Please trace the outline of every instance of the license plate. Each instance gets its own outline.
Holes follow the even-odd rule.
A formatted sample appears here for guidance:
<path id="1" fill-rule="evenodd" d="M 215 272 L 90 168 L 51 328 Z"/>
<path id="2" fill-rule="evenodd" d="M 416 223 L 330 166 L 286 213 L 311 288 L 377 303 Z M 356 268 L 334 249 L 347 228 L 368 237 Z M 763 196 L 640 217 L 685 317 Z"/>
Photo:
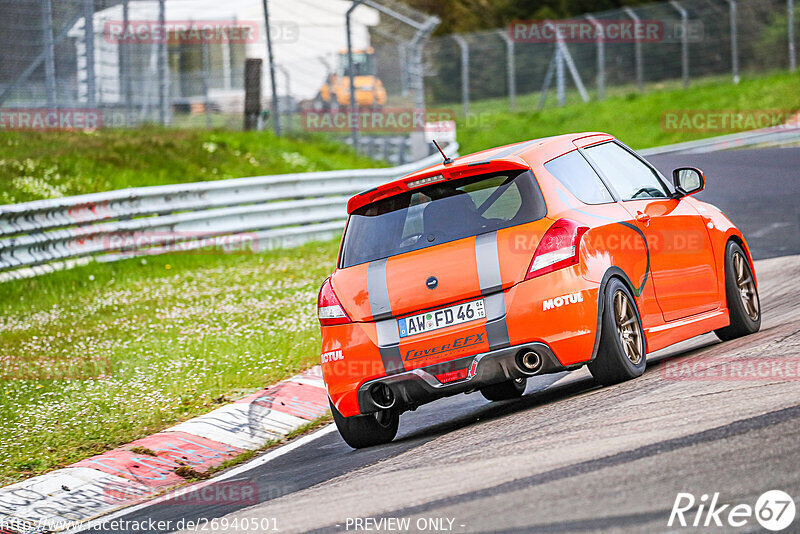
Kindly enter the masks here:
<path id="1" fill-rule="evenodd" d="M 484 318 L 486 317 L 484 300 L 480 299 L 433 311 L 427 312 L 404 318 L 398 320 L 399 335 L 402 338 Z"/>

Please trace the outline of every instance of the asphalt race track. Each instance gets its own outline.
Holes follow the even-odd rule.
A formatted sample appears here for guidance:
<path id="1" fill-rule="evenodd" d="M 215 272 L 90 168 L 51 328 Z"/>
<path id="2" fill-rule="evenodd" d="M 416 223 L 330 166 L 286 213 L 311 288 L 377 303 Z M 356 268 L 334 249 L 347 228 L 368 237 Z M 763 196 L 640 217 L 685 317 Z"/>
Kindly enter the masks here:
<path id="1" fill-rule="evenodd" d="M 284 454 L 225 480 L 256 484 L 259 503 L 245 508 L 240 505 L 190 506 L 171 501 L 132 510 L 117 517 L 127 520 L 228 519 L 269 519 L 282 532 L 353 532 L 354 519 L 411 518 L 411 531 L 425 530 L 437 521 L 452 532 L 546 532 L 763 531 L 753 517 L 743 528 L 703 529 L 666 526 L 678 492 L 692 493 L 696 499 L 719 492 L 718 504 L 753 504 L 764 491 L 778 489 L 800 496 L 800 306 L 796 281 L 800 276 L 797 202 L 800 197 L 800 149 L 792 148 L 650 158 L 666 174 L 679 165 L 696 165 L 707 172 L 709 186 L 702 198 L 721 207 L 745 232 L 758 259 L 756 267 L 763 309 L 762 331 L 754 335 L 722 344 L 712 333 L 650 355 L 644 377 L 606 389 L 596 386 L 586 370 L 530 379 L 526 396 L 516 402 L 488 403 L 479 394 L 461 395 L 424 406 L 401 417 L 400 431 L 394 443 L 361 451 L 352 450 L 328 426 Z M 740 370 L 757 361 L 768 366 L 770 375 L 686 379 L 685 369 Z M 793 370 L 793 379 L 781 378 L 775 369 Z M 229 526 L 217 532 L 254 532 Z"/>
<path id="2" fill-rule="evenodd" d="M 673 168 L 684 166 L 694 166 L 706 171 L 707 189 L 698 195 L 698 199 L 715 204 L 724 211 L 746 236 L 756 259 L 800 253 L 800 157 L 800 148 L 766 148 L 755 150 L 737 150 L 700 154 L 653 156 L 648 159 L 670 180 Z"/>

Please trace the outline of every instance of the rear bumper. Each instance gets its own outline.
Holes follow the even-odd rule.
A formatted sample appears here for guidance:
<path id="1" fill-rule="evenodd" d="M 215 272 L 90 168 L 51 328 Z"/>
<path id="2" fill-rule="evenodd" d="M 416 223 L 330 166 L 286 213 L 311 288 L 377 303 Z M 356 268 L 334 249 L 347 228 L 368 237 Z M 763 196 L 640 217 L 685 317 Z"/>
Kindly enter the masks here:
<path id="1" fill-rule="evenodd" d="M 358 388 L 358 404 L 360 413 L 370 413 L 382 409 L 372 400 L 371 389 L 377 384 L 384 384 L 391 389 L 396 400 L 395 406 L 402 410 L 412 409 L 422 404 L 444 397 L 476 390 L 486 386 L 510 380 L 566 370 L 546 344 L 534 342 L 504 348 L 443 363 L 415 369 L 365 382 Z M 517 355 L 530 350 L 536 351 L 542 359 L 542 366 L 534 373 L 524 371 L 517 363 Z M 468 373 L 465 379 L 443 383 L 435 377 L 444 373 L 466 369 Z"/>

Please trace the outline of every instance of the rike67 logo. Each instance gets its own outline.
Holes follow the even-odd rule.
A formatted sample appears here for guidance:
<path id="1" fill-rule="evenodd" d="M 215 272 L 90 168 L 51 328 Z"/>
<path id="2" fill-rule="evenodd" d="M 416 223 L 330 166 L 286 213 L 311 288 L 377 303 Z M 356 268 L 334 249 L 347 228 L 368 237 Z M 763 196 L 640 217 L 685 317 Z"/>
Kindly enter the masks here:
<path id="1" fill-rule="evenodd" d="M 771 490 L 762 494 L 756 501 L 754 507 L 747 503 L 733 504 L 720 502 L 720 494 L 717 492 L 712 495 L 704 494 L 698 499 L 691 493 L 678 493 L 674 502 L 667 525 L 669 527 L 696 527 L 701 528 L 716 527 L 739 528 L 758 523 L 763 529 L 774 532 L 784 531 L 793 524 L 796 513 L 795 502 L 789 494 L 780 490 Z"/>

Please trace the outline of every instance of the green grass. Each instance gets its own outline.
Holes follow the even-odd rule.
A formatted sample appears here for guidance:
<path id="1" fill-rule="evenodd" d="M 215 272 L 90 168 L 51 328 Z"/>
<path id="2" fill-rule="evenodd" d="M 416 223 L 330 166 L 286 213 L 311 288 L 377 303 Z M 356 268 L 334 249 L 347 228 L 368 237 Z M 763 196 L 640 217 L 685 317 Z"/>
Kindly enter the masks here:
<path id="1" fill-rule="evenodd" d="M 95 263 L 34 278 L 1 284 L 0 314 L 0 486 L 57 468 L 153 433 L 273 383 L 317 363 L 320 343 L 315 311 L 317 288 L 333 268 L 337 243 L 311 243 L 298 248 L 245 255 L 167 255 L 106 264 Z"/>
<path id="2" fill-rule="evenodd" d="M 458 137 L 462 154 L 511 143 L 559 134 L 587 131 L 601 131 L 611 133 L 634 148 L 640 149 L 726 134 L 726 131 L 668 131 L 663 128 L 661 122 L 663 112 L 683 110 L 800 110 L 800 74 L 782 73 L 744 79 L 736 86 L 727 78 L 716 77 L 694 82 L 688 90 L 681 89 L 676 81 L 648 86 L 644 94 L 633 93 L 631 88 L 610 88 L 606 100 L 583 103 L 575 91 L 568 92 L 567 105 L 561 108 L 555 107 L 555 97 L 552 90 L 546 108 L 536 112 L 539 96 L 538 92 L 518 97 L 516 114 L 509 112 L 507 99 L 495 99 L 476 102 L 471 105 L 471 118 L 458 118 Z"/>
<path id="3" fill-rule="evenodd" d="M 374 161 L 357 155 L 345 145 L 317 136 L 298 134 L 278 139 L 270 132 L 245 132 L 166 129 L 151 127 L 139 130 L 103 130 L 92 133 L 68 132 L 0 132 L 0 205 L 132 187 L 213 180 L 251 176 L 381 166 Z"/>

